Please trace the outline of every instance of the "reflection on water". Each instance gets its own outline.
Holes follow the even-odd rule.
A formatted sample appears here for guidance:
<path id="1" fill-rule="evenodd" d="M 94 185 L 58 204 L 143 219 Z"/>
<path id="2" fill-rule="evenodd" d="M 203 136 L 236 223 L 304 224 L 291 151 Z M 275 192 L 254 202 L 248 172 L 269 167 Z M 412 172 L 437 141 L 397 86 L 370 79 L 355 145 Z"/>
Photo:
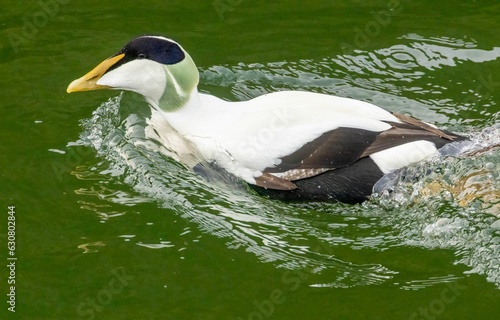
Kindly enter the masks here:
<path id="1" fill-rule="evenodd" d="M 377 262 L 358 263 L 354 261 L 371 261 L 363 256 L 370 252 L 381 252 L 390 247 L 411 245 L 427 248 L 446 248 L 455 250 L 457 261 L 471 267 L 471 272 L 484 274 L 488 280 L 500 285 L 498 258 L 500 228 L 494 215 L 498 215 L 500 154 L 496 148 L 469 156 L 449 157 L 440 156 L 403 171 L 391 181 L 390 193 L 387 188 L 371 201 L 359 206 L 339 204 L 289 204 L 258 197 L 240 184 L 230 185 L 209 183 L 166 155 L 160 143 L 148 137 L 148 109 L 143 102 L 132 101 L 128 96 L 119 95 L 98 107 L 90 118 L 82 122 L 83 131 L 79 143 L 90 146 L 105 160 L 97 167 L 75 169 L 74 175 L 81 179 L 97 179 L 99 187 L 75 190 L 78 194 L 94 196 L 113 203 L 131 204 L 153 200 L 160 207 L 175 211 L 180 217 L 196 224 L 202 232 L 225 239 L 228 249 L 241 248 L 256 255 L 260 260 L 282 268 L 306 270 L 312 274 L 318 273 L 327 274 L 330 281 L 312 284 L 317 287 L 346 287 L 374 284 L 393 281 L 404 289 L 415 289 L 454 280 L 454 276 L 435 277 L 430 279 L 415 279 L 402 284 L 392 279 L 398 272 Z M 324 59 L 320 61 L 280 62 L 261 65 L 214 66 L 201 71 L 203 87 L 228 88 L 235 99 L 245 99 L 275 90 L 298 89 L 343 95 L 374 101 L 394 101 L 389 106 L 402 105 L 412 108 L 412 113 L 425 115 L 424 119 L 445 122 L 449 119 L 440 110 L 430 110 L 424 103 L 403 97 L 401 90 L 409 80 L 416 79 L 437 68 L 454 67 L 463 62 L 477 63 L 498 58 L 500 49 L 478 50 L 473 41 L 446 39 L 422 39 L 414 34 L 403 38 L 404 44 L 372 52 L 356 51 L 353 55 Z M 486 146 L 500 142 L 499 129 L 493 118 L 493 126 L 467 133 L 477 145 Z M 107 220 L 120 212 L 107 212 L 85 200 L 80 204 Z M 118 191 L 99 181 L 116 180 L 133 188 L 129 193 Z M 156 249 L 174 246 L 171 242 L 159 239 L 157 243 L 137 242 L 139 246 Z M 440 89 L 434 85 L 420 91 Z M 450 101 L 447 106 L 451 109 L 457 105 Z M 339 251 L 349 258 L 338 258 Z"/>
<path id="2" fill-rule="evenodd" d="M 98 242 L 90 242 L 78 245 L 78 248 L 83 250 L 83 253 L 89 253 L 96 252 L 98 251 L 98 247 L 102 247 L 106 245 L 101 241 L 96 241 Z"/>
<path id="3" fill-rule="evenodd" d="M 456 283 L 459 278 L 455 276 L 449 275 L 445 275 L 447 276 L 437 277 L 432 277 L 428 279 L 420 280 L 415 280 L 409 281 L 404 285 L 401 288 L 405 290 L 416 290 L 431 286 L 436 284 L 445 283 Z"/>

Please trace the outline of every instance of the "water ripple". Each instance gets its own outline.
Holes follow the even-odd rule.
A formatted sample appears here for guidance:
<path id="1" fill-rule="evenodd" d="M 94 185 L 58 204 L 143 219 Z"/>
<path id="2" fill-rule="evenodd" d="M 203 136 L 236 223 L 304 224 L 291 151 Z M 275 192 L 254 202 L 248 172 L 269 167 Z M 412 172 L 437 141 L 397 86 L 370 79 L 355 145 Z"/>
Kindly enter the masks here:
<path id="1" fill-rule="evenodd" d="M 460 65 L 472 66 L 500 59 L 500 47 L 495 47 L 488 50 L 478 48 L 474 40 L 446 38 L 433 38 L 429 39 L 413 34 L 401 37 L 402 43 L 372 51 L 357 50 L 352 54 L 317 60 L 304 59 L 297 62 L 282 61 L 263 64 L 239 64 L 235 66 L 216 66 L 200 69 L 202 87 L 211 92 L 220 92 L 224 88 L 224 96 L 233 96 L 235 100 L 246 100 L 262 94 L 279 90 L 305 90 L 355 98 L 371 102 L 390 110 L 402 113 L 408 113 L 435 123 L 446 123 L 450 120 L 443 115 L 457 118 L 457 110 L 466 108 L 469 112 L 477 109 L 480 104 L 484 111 L 497 105 L 491 98 L 492 91 L 496 88 L 494 77 L 487 71 L 468 74 L 459 79 L 449 72 Z M 464 90 L 462 99 L 457 101 L 450 99 L 449 91 Z M 434 80 L 445 76 L 445 80 Z"/>
<path id="2" fill-rule="evenodd" d="M 359 235 L 354 238 L 348 229 L 353 226 L 345 223 L 333 223 L 331 228 L 321 223 L 316 226 L 307 219 L 310 210 L 306 207 L 298 206 L 289 206 L 290 213 L 283 212 L 283 205 L 252 194 L 245 189 L 233 189 L 215 184 L 208 184 L 193 173 L 159 153 L 156 143 L 136 143 L 145 138 L 143 134 L 128 135 L 124 133 L 147 128 L 146 119 L 140 124 L 136 120 L 136 115 L 132 114 L 117 125 L 113 114 L 118 117 L 122 95 L 105 103 L 98 108 L 91 119 L 83 122 L 84 131 L 80 142 L 94 146 L 99 154 L 106 159 L 110 166 L 106 171 L 120 176 L 139 193 L 157 201 L 161 207 L 175 211 L 183 218 L 195 223 L 202 232 L 221 238 L 227 239 L 227 247 L 233 249 L 243 248 L 248 252 L 254 254 L 263 262 L 275 264 L 277 268 L 296 269 L 304 269 L 312 273 L 325 272 L 330 269 L 332 281 L 322 285 L 344 287 L 379 283 L 391 278 L 394 272 L 379 264 L 355 264 L 336 258 L 334 247 L 352 246 L 356 250 L 363 248 L 373 248 L 381 245 L 381 237 L 370 237 L 366 239 Z M 138 246 L 156 248 L 165 247 L 160 244 L 139 242 Z M 93 193 L 79 190 L 80 195 Z M 338 236 L 334 236 L 336 230 L 340 231 Z M 311 237 L 316 239 L 311 244 Z M 101 196 L 102 199 L 112 199 Z"/>
<path id="3" fill-rule="evenodd" d="M 394 279 L 398 271 L 365 256 L 370 253 L 380 252 L 399 246 L 452 249 L 456 251 L 457 261 L 470 267 L 470 272 L 484 274 L 488 280 L 500 286 L 500 273 L 498 269 L 499 231 L 497 219 L 499 150 L 464 157 L 438 158 L 408 169 L 391 184 L 391 190 L 360 206 L 337 204 L 285 204 L 258 197 L 239 182 L 209 183 L 174 160 L 160 142 L 148 136 L 148 108 L 144 102 L 133 101 L 121 95 L 101 104 L 90 118 L 82 122 L 83 131 L 77 144 L 92 147 L 104 161 L 94 169 L 81 167 L 73 174 L 80 179 L 97 179 L 97 183 L 111 180 L 132 187 L 131 196 L 113 191 L 111 186 L 75 190 L 83 196 L 97 196 L 101 200 L 119 203 L 139 203 L 151 198 L 161 208 L 174 212 L 180 217 L 195 224 L 202 233 L 225 239 L 227 248 L 244 250 L 255 255 L 262 262 L 274 264 L 278 268 L 305 270 L 313 275 L 322 275 L 321 279 L 308 284 L 313 287 L 347 287 L 378 284 L 390 281 L 404 289 L 415 289 L 455 279 L 453 275 L 405 281 L 402 285 Z M 223 96 L 233 95 L 236 100 L 246 99 L 275 90 L 297 89 L 349 96 L 387 106 L 394 111 L 409 110 L 415 115 L 430 121 L 449 122 L 451 115 L 462 102 L 437 98 L 449 89 L 444 85 L 415 83 L 431 72 L 469 62 L 480 63 L 499 58 L 500 49 L 479 50 L 473 41 L 457 41 L 453 39 L 424 39 L 409 34 L 401 44 L 371 52 L 358 51 L 354 54 L 322 59 L 229 66 L 214 66 L 201 70 L 202 89 L 210 92 L 227 90 Z M 495 117 L 492 126 L 470 134 L 476 146 L 492 145 L 499 138 Z M 403 92 L 420 94 L 429 93 L 442 105 L 437 109 L 429 108 L 429 100 L 421 102 L 417 99 L 405 98 Z M 153 249 L 166 248 L 175 244 L 158 238 L 154 241 L 137 241 L 136 245 Z M 108 212 L 83 200 L 81 204 L 106 219 L 119 212 Z M 488 97 L 490 105 L 496 105 L 493 99 Z"/>

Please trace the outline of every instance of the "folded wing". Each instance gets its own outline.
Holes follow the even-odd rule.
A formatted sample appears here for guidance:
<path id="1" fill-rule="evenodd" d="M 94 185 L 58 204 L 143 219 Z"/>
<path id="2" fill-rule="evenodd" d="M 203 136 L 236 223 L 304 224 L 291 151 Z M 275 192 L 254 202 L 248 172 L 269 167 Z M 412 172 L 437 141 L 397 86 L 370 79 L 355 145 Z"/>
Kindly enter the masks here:
<path id="1" fill-rule="evenodd" d="M 380 132 L 354 128 L 342 127 L 326 132 L 317 138 L 309 142 L 294 152 L 282 158 L 278 165 L 264 169 L 261 176 L 256 178 L 256 185 L 267 189 L 282 190 L 293 190 L 297 188 L 297 181 L 312 178 L 333 171 L 348 167 L 363 159 L 382 151 L 389 150 L 408 143 L 420 141 L 426 141 L 432 143 L 435 147 L 434 151 L 453 141 L 463 140 L 464 138 L 455 134 L 440 130 L 424 122 L 404 115 L 394 114 L 402 123 L 385 121 L 392 126 L 388 130 Z M 401 167 L 409 164 L 402 162 Z M 353 170 L 359 170 L 357 165 Z M 343 170 L 340 174 L 347 170 Z"/>

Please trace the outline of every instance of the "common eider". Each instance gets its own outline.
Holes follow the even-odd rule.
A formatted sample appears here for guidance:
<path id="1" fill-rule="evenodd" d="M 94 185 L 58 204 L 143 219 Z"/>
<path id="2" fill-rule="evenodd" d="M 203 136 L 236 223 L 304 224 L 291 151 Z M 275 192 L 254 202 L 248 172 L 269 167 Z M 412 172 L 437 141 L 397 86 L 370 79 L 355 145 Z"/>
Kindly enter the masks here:
<path id="1" fill-rule="evenodd" d="M 376 182 L 384 175 L 429 157 L 446 144 L 465 139 L 456 134 L 440 130 L 434 126 L 411 117 L 392 113 L 369 103 L 353 99 L 302 91 L 282 91 L 263 95 L 247 101 L 229 102 L 198 91 L 199 73 L 195 64 L 188 53 L 175 41 L 164 37 L 147 35 L 138 37 L 130 41 L 121 50 L 69 85 L 66 92 L 106 89 L 129 90 L 143 95 L 152 108 L 162 116 L 171 138 L 167 148 L 188 158 L 211 164 L 246 182 L 260 193 L 284 200 L 311 200 L 322 201 L 335 200 L 348 203 L 358 203 L 368 199 Z"/>

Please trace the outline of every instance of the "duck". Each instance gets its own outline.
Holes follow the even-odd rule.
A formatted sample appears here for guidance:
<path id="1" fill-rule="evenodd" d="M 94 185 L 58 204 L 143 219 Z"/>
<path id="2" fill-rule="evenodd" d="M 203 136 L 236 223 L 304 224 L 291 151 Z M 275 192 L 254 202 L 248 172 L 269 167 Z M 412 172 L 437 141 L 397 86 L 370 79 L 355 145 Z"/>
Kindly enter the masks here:
<path id="1" fill-rule="evenodd" d="M 194 169 L 197 163 L 210 164 L 251 187 L 259 194 L 284 201 L 334 201 L 353 204 L 364 202 L 372 196 L 374 186 L 383 176 L 430 157 L 446 145 L 466 138 L 410 116 L 390 112 L 368 102 L 320 93 L 301 91 L 279 91 L 266 94 L 244 101 L 229 101 L 198 91 L 199 72 L 192 58 L 182 46 L 172 39 L 157 35 L 142 35 L 131 40 L 118 52 L 100 63 L 85 75 L 71 82 L 67 88 L 67 93 L 105 89 L 131 91 L 142 95 L 166 128 L 165 147 L 179 155 L 180 161 Z"/>

